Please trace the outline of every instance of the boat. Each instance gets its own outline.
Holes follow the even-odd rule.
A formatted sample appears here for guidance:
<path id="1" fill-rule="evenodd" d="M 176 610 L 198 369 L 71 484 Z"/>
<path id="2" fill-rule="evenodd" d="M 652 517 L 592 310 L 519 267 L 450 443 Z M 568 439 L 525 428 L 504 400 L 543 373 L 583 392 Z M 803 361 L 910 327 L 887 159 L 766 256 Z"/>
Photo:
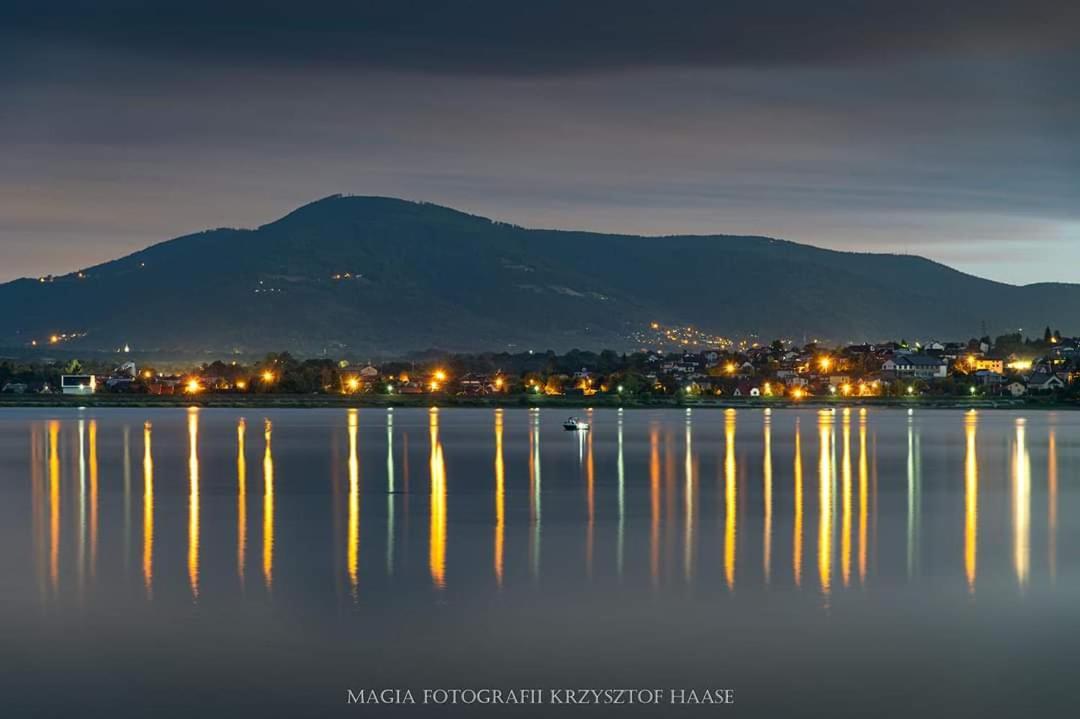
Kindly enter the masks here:
<path id="1" fill-rule="evenodd" d="M 576 417 L 569 417 L 563 424 L 564 429 L 568 431 L 588 431 L 590 427 L 589 423 L 583 421 Z"/>

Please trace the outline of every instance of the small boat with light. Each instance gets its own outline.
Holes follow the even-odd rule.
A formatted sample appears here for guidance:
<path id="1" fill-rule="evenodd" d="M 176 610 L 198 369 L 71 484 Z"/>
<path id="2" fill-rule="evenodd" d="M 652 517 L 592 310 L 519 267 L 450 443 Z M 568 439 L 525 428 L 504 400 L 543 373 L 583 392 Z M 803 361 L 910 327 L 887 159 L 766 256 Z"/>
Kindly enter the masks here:
<path id="1" fill-rule="evenodd" d="M 564 429 L 568 431 L 587 431 L 591 428 L 587 422 L 583 421 L 576 417 L 569 417 L 563 424 Z"/>

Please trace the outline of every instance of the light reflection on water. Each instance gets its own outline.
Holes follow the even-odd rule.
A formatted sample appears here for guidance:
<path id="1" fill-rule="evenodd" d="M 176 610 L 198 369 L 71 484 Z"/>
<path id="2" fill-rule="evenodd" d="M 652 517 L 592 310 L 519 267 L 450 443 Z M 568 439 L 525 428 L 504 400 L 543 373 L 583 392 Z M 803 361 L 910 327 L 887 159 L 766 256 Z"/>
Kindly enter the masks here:
<path id="1" fill-rule="evenodd" d="M 529 606 L 536 620 L 559 613 L 575 631 L 608 615 L 592 603 L 634 606 L 674 623 L 716 621 L 708 612 L 673 610 L 684 601 L 711 603 L 737 619 L 760 618 L 776 602 L 835 621 L 859 611 L 882 611 L 895 595 L 943 608 L 940 617 L 955 616 L 954 596 L 970 611 L 1007 602 L 1054 602 L 1077 585 L 1077 562 L 1058 548 L 1080 531 L 1070 480 L 1080 458 L 1078 417 L 1049 413 L 856 410 L 592 411 L 590 433 L 563 432 L 561 414 L 535 410 L 414 410 L 282 411 L 243 415 L 228 411 L 11 411 L 0 415 L 0 458 L 6 503 L 3 531 L 8 628 L 42 612 L 77 624 L 95 611 L 158 612 L 145 622 L 164 628 L 188 604 L 210 623 L 236 606 L 278 606 L 290 616 L 363 622 L 374 607 L 398 613 L 387 625 L 407 647 L 412 626 L 428 625 L 430 607 Z M 261 488 L 248 486 L 248 425 L 262 427 Z M 249 543 L 263 584 L 248 587 Z M 567 641 L 556 624 L 532 642 Z M 256 622 L 262 632 L 277 633 L 280 617 Z M 687 634 L 679 646 L 691 652 L 704 650 Z M 556 663 L 544 666 L 547 677 L 560 677 Z"/>

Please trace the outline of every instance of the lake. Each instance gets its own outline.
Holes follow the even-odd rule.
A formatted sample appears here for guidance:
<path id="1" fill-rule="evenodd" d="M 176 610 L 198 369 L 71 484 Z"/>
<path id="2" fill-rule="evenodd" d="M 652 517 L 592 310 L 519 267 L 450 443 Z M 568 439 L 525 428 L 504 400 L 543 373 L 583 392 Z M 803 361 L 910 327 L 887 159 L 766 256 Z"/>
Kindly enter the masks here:
<path id="1" fill-rule="evenodd" d="M 5 716 L 220 716 L 601 715 L 884 716 L 1066 713 L 1080 696 L 1071 674 L 1080 651 L 1077 469 L 1080 465 L 1080 413 L 862 409 L 597 411 L 582 412 L 592 431 L 564 432 L 565 413 L 530 410 L 50 410 L 0 410 L 0 681 Z M 387 688 L 420 692 L 434 688 L 511 689 L 594 688 L 733 690 L 733 706 L 638 704 L 626 706 L 348 705 L 347 692 Z"/>

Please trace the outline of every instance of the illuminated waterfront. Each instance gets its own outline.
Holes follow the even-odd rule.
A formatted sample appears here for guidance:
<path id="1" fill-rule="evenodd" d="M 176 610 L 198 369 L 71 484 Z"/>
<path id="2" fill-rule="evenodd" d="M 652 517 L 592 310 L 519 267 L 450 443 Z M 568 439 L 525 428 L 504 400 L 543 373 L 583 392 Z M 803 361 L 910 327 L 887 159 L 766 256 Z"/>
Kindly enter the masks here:
<path id="1" fill-rule="evenodd" d="M 1053 673 L 1062 655 L 1080 647 L 1064 629 L 1072 621 L 1080 564 L 1067 549 L 1080 526 L 1073 478 L 1080 459 L 1080 414 L 865 410 L 593 411 L 591 433 L 563 432 L 564 415 L 533 410 L 397 409 L 259 411 L 134 410 L 13 410 L 0 413 L 3 627 L 7 654 L 25 659 L 5 669 L 6 692 L 17 707 L 44 701 L 53 710 L 106 706 L 116 692 L 128 692 L 133 715 L 154 706 L 165 691 L 176 711 L 227 712 L 252 700 L 270 714 L 338 708 L 346 686 L 732 686 L 739 692 L 740 711 L 753 714 L 790 706 L 812 685 L 816 703 L 859 700 L 863 711 L 896 709 L 883 693 L 919 690 L 935 708 L 1049 706 L 1066 693 Z M 1021 692 L 996 682 L 1000 672 L 1020 665 L 1037 686 Z M 79 687 L 78 698 L 46 691 L 55 684 Z M 182 697 L 173 683 L 177 666 L 186 672 Z"/>

